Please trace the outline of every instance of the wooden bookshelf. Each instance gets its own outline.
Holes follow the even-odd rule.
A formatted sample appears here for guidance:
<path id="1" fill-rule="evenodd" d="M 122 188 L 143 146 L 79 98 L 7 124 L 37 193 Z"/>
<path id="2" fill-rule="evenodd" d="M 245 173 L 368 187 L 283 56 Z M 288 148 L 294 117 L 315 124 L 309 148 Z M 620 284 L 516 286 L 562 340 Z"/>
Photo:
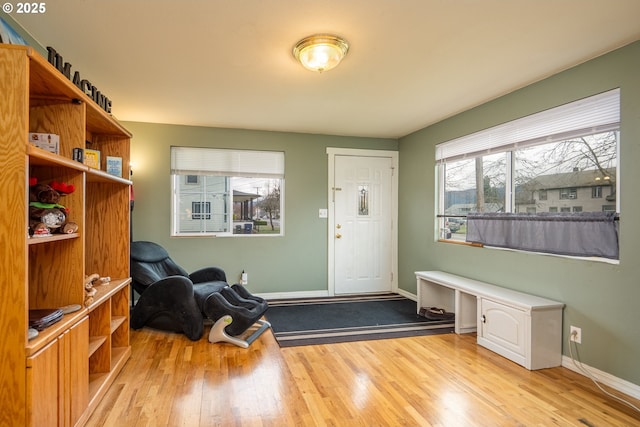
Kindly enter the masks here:
<path id="1" fill-rule="evenodd" d="M 91 148 L 101 151 L 101 157 L 114 156 L 122 158 L 124 175 L 128 176 L 130 133 L 42 57 L 29 47 L 0 44 L 0 178 L 5 185 L 3 201 L 7 204 L 0 226 L 0 279 L 0 327 L 5 335 L 0 342 L 0 425 L 49 426 L 78 426 L 84 424 L 130 356 L 129 331 L 130 278 L 129 273 L 129 180 L 107 174 L 104 170 L 91 168 L 73 159 L 73 148 Z M 29 238 L 28 199 L 30 176 L 45 184 L 54 180 L 74 185 L 76 191 L 63 197 L 62 204 L 69 209 L 68 218 L 79 225 L 76 233 Z M 43 330 L 34 338 L 28 339 L 28 312 L 33 309 L 56 308 L 77 304 L 81 308 L 65 315 L 61 320 Z M 60 136 L 59 152 L 55 154 L 28 144 L 28 132 L 51 133 Z M 94 273 L 113 278 L 108 284 L 95 286 L 99 290 L 90 304 L 85 304 L 84 278 Z"/>

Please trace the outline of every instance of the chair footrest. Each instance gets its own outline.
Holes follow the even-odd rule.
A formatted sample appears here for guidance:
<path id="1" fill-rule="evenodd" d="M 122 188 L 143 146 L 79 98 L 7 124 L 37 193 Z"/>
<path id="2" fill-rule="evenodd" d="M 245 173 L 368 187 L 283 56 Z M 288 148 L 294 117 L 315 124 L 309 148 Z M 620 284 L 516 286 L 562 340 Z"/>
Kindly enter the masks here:
<path id="1" fill-rule="evenodd" d="M 212 327 L 208 339 L 210 343 L 223 342 L 227 342 L 243 348 L 247 348 L 264 332 L 271 327 L 270 323 L 264 320 L 259 320 L 255 322 L 261 326 L 244 340 L 230 335 L 225 332 L 225 328 L 233 322 L 231 315 L 225 315 L 216 321 Z"/>

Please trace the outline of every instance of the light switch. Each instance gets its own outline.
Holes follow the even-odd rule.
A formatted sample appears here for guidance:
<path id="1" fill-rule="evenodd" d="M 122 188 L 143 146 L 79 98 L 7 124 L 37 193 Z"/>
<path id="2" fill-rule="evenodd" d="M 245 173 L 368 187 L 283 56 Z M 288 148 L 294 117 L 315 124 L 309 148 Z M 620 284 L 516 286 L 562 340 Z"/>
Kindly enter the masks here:
<path id="1" fill-rule="evenodd" d="M 319 209 L 319 218 L 327 218 L 328 216 L 328 210 L 326 209 Z"/>

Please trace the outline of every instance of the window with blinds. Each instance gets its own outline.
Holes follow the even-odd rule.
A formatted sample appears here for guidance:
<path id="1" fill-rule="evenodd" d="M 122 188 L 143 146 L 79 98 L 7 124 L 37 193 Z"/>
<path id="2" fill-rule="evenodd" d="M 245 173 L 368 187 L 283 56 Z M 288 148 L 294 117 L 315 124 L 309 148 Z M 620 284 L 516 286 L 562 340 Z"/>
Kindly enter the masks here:
<path id="1" fill-rule="evenodd" d="M 176 236 L 210 236 L 241 235 L 246 236 L 283 235 L 284 152 L 186 147 L 171 147 L 172 207 L 172 226 L 171 235 Z"/>
<path id="2" fill-rule="evenodd" d="M 435 147 L 438 172 L 438 218 L 439 238 L 465 241 L 467 237 L 467 215 L 481 213 L 508 213 L 533 215 L 552 212 L 578 213 L 587 212 L 610 212 L 613 205 L 619 213 L 619 184 L 618 149 L 620 138 L 620 89 L 614 89 L 439 144 Z"/>

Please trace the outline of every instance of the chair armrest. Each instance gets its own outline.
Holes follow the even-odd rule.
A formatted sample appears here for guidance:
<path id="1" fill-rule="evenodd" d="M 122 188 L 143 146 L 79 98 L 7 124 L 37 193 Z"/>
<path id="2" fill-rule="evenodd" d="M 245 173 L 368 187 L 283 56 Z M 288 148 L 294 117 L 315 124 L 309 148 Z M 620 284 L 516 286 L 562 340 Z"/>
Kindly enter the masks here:
<path id="1" fill-rule="evenodd" d="M 203 331 L 203 317 L 194 297 L 193 284 L 189 278 L 182 276 L 169 276 L 151 284 L 140 297 L 135 305 L 131 314 L 130 324 L 133 329 L 139 329 L 147 325 L 158 329 L 184 333 L 190 339 L 195 341 L 201 338 Z"/>
<path id="2" fill-rule="evenodd" d="M 179 285 L 192 287 L 193 283 L 190 278 L 178 275 L 168 276 L 161 279 L 149 285 L 145 291 L 145 293 L 152 288 L 163 288 L 167 286 L 174 286 Z"/>
<path id="3" fill-rule="evenodd" d="M 217 281 L 227 282 L 225 271 L 220 268 L 216 267 L 206 267 L 193 272 L 189 276 L 193 283 L 199 283 Z"/>

